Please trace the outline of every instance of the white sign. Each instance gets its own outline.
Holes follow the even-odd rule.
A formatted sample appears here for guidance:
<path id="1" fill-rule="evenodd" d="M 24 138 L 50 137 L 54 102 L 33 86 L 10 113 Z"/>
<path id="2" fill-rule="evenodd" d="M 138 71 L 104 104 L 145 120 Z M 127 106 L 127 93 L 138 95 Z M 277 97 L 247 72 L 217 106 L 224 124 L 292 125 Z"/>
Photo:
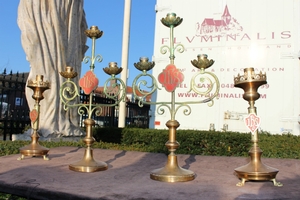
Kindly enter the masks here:
<path id="1" fill-rule="evenodd" d="M 193 129 L 208 130 L 211 123 L 215 125 L 216 130 L 221 130 L 226 123 L 229 131 L 249 132 L 244 123 L 244 118 L 248 116 L 248 102 L 243 99 L 244 90 L 234 87 L 234 76 L 244 73 L 244 68 L 253 67 L 256 73 L 265 72 L 267 77 L 267 83 L 259 88 L 260 98 L 254 103 L 261 120 L 260 128 L 271 133 L 285 133 L 289 132 L 296 135 L 300 134 L 299 130 L 298 116 L 300 112 L 299 80 L 300 76 L 298 54 L 300 47 L 300 0 L 253 0 L 249 1 L 231 0 L 191 0 L 187 1 L 177 0 L 157 0 L 154 51 L 153 60 L 157 63 L 153 69 L 153 76 L 157 77 L 169 63 L 169 54 L 162 54 L 159 49 L 164 45 L 170 45 L 170 29 L 162 24 L 160 20 L 170 13 L 175 13 L 179 17 L 183 18 L 183 22 L 178 26 L 174 28 L 174 43 L 183 45 L 186 50 L 182 53 L 175 52 L 175 65 L 184 73 L 185 79 L 175 90 L 176 102 L 184 102 L 198 100 L 203 97 L 193 92 L 189 92 L 191 79 L 198 69 L 192 66 L 191 61 L 197 58 L 197 54 L 208 54 L 208 59 L 212 59 L 216 62 L 206 71 L 213 72 L 219 78 L 220 84 L 219 98 L 214 100 L 214 104 L 211 108 L 207 104 L 191 105 L 191 114 L 187 116 L 183 113 L 184 107 L 178 110 L 175 118 L 180 124 L 180 129 Z M 151 128 L 166 129 L 165 123 L 171 118 L 167 109 L 163 115 L 159 115 L 157 111 L 158 106 L 152 106 L 151 110 L 156 111 L 150 122 Z M 152 101 L 161 102 L 171 101 L 171 93 L 159 89 L 156 94 L 152 96 Z"/>

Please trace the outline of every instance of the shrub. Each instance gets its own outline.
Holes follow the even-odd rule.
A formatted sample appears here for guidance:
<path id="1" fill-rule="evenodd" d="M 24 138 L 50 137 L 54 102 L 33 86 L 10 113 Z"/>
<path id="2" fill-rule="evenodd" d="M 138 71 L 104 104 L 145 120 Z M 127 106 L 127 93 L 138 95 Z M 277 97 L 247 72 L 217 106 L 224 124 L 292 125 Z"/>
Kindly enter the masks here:
<path id="1" fill-rule="evenodd" d="M 178 154 L 204 155 L 215 156 L 242 156 L 247 157 L 252 144 L 251 141 L 251 136 L 249 133 L 227 132 L 193 130 L 178 130 L 176 134 L 176 139 L 180 145 L 176 152 Z M 139 128 L 95 128 L 93 131 L 93 135 L 96 140 L 92 147 L 97 148 L 147 152 L 158 153 L 164 153 L 168 154 L 168 150 L 165 145 L 168 140 L 168 130 L 145 129 Z M 291 134 L 277 135 L 273 135 L 267 132 L 263 132 L 258 134 L 259 140 L 258 144 L 263 151 L 263 157 L 276 158 L 288 158 L 299 159 L 300 157 L 299 151 L 300 147 L 300 137 Z M 31 143 L 29 141 L 0 141 L 0 156 L 2 156 L 19 153 L 19 148 L 23 147 Z M 63 146 L 87 147 L 83 141 L 76 142 L 69 141 L 51 142 L 41 141 L 40 144 L 48 148 Z"/>

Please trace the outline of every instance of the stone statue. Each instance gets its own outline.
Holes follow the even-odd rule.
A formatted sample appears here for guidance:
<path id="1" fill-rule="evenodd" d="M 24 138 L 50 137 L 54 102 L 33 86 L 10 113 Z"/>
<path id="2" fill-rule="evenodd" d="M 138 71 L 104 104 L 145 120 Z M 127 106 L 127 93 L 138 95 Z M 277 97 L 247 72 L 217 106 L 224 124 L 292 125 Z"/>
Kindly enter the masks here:
<path id="1" fill-rule="evenodd" d="M 86 42 L 87 38 L 84 32 L 87 28 L 84 9 L 83 8 L 83 0 L 20 0 L 18 10 L 18 25 L 21 31 L 21 42 L 27 58 L 30 64 L 30 71 L 28 80 L 35 79 L 36 75 L 44 75 L 44 81 L 49 81 L 52 87 L 44 93 L 44 99 L 40 104 L 40 117 L 39 132 L 41 136 L 46 137 L 50 134 L 57 134 L 67 136 L 79 136 L 83 134 L 79 127 L 79 116 L 76 109 L 70 109 L 65 111 L 61 102 L 59 93 L 61 84 L 66 80 L 58 73 L 64 71 L 66 66 L 72 66 L 79 75 L 81 70 L 81 62 L 87 49 Z M 34 101 L 32 97 L 32 90 L 26 87 L 26 96 L 30 110 L 32 110 L 34 105 Z M 73 80 L 78 83 L 80 77 L 78 76 Z"/>

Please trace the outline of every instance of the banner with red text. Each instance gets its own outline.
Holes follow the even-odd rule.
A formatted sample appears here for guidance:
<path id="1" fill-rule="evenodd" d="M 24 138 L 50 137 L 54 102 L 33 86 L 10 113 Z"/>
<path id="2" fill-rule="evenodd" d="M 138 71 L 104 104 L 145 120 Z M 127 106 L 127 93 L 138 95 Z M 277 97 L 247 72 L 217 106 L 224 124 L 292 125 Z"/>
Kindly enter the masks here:
<path id="1" fill-rule="evenodd" d="M 181 43 L 184 47 L 184 52 L 180 53 L 175 50 L 175 65 L 184 75 L 184 80 L 177 87 L 175 91 L 176 103 L 197 101 L 204 97 L 190 90 L 191 78 L 199 71 L 190 62 L 197 58 L 197 54 L 208 54 L 208 59 L 212 59 L 216 62 L 206 71 L 212 72 L 217 76 L 220 82 L 220 89 L 218 97 L 212 106 L 205 104 L 190 104 L 191 112 L 188 116 L 183 113 L 187 107 L 182 107 L 177 110 L 175 118 L 180 124 L 179 129 L 193 129 L 208 130 L 212 123 L 217 130 L 227 129 L 231 131 L 249 132 L 243 120 L 248 116 L 248 102 L 243 99 L 244 90 L 234 87 L 234 77 L 243 74 L 245 68 L 253 67 L 256 73 L 266 73 L 268 83 L 258 88 L 261 97 L 254 103 L 261 121 L 259 129 L 273 133 L 291 133 L 299 136 L 299 120 L 300 108 L 299 81 L 300 73 L 299 69 L 300 31 L 300 0 L 189 0 L 185 1 L 179 0 L 157 0 L 154 51 L 153 60 L 156 64 L 153 70 L 153 76 L 157 77 L 170 62 L 169 53 L 161 54 L 161 47 L 165 45 L 170 46 L 170 29 L 162 24 L 160 20 L 170 13 L 175 13 L 179 17 L 183 18 L 183 22 L 178 26 L 174 28 L 174 46 Z M 172 117 L 166 107 L 164 114 L 157 112 L 158 106 L 152 106 L 150 126 L 153 128 L 166 129 L 165 123 Z M 157 102 L 171 101 L 171 94 L 162 88 L 150 100 Z M 202 88 L 209 87 L 209 84 L 202 84 Z"/>

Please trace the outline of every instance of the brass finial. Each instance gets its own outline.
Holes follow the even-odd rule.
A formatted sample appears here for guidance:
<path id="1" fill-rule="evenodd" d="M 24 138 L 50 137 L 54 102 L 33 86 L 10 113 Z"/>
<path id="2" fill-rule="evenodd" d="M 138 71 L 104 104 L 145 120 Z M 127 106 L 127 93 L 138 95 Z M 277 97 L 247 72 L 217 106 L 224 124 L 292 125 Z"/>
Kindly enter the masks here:
<path id="1" fill-rule="evenodd" d="M 85 34 L 90 38 L 94 38 L 98 39 L 99 38 L 103 35 L 103 31 L 100 31 L 98 28 L 98 26 L 91 26 L 90 29 L 85 31 Z"/>
<path id="2" fill-rule="evenodd" d="M 48 81 L 43 81 L 43 77 L 44 79 L 43 75 L 36 75 L 36 79 L 34 80 L 28 80 L 28 87 L 33 88 L 31 87 L 36 87 L 48 89 L 50 88 L 50 82 Z"/>
<path id="3" fill-rule="evenodd" d="M 106 74 L 111 75 L 117 75 L 122 72 L 123 68 L 121 66 L 120 68 L 118 67 L 116 62 L 110 62 L 108 67 L 104 68 L 103 69 Z"/>
<path id="4" fill-rule="evenodd" d="M 162 24 L 168 27 L 175 27 L 181 24 L 183 20 L 183 18 L 178 17 L 177 18 L 175 13 L 174 13 L 168 13 L 166 17 L 161 19 Z"/>
<path id="5" fill-rule="evenodd" d="M 65 78 L 74 78 L 78 75 L 77 72 L 73 71 L 73 67 L 69 66 L 68 65 L 65 69 L 65 71 L 61 72 L 60 71 L 61 76 L 63 76 Z"/>
<path id="6" fill-rule="evenodd" d="M 149 62 L 149 61 L 148 57 L 140 57 L 139 62 L 135 63 L 134 62 L 134 66 L 139 70 L 142 71 L 146 70 L 144 71 L 148 71 L 150 70 L 155 66 L 155 62 Z"/>
<path id="7" fill-rule="evenodd" d="M 191 61 L 192 65 L 199 69 L 206 69 L 213 65 L 214 64 L 214 60 L 210 59 L 212 60 L 207 59 L 208 56 L 205 54 L 201 54 L 197 55 L 197 60 L 195 59 Z"/>
<path id="8" fill-rule="evenodd" d="M 245 68 L 244 70 L 244 74 L 242 75 L 238 74 L 235 78 L 234 76 L 234 84 L 237 85 L 245 82 L 249 82 L 258 81 L 263 82 L 263 84 L 265 84 L 267 79 L 266 74 L 261 72 L 257 74 L 255 74 L 254 68 Z"/>

